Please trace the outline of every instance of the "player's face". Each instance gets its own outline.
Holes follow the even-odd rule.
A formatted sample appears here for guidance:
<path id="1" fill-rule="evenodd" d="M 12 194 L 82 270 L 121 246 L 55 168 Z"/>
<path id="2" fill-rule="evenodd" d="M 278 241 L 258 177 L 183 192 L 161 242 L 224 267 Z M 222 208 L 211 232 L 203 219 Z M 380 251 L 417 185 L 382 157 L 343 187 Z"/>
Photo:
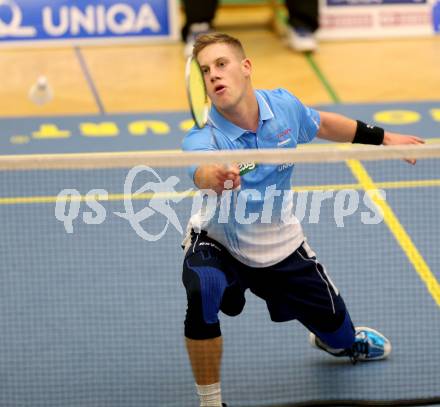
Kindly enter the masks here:
<path id="1" fill-rule="evenodd" d="M 199 53 L 197 58 L 202 70 L 207 90 L 208 95 L 214 105 L 221 110 L 231 110 L 240 102 L 245 94 L 250 83 L 250 79 L 251 67 L 250 62 L 247 58 L 243 59 L 235 48 L 226 44 L 221 43 L 209 45 Z"/>

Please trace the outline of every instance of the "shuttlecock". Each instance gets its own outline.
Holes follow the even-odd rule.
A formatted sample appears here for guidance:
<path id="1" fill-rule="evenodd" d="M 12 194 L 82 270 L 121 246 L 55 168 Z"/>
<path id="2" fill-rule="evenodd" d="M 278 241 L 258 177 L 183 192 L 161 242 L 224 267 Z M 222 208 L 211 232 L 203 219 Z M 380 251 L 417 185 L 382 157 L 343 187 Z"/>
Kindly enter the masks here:
<path id="1" fill-rule="evenodd" d="M 46 77 L 41 75 L 37 80 L 31 87 L 28 95 L 30 100 L 34 103 L 38 105 L 43 105 L 47 103 L 53 99 L 53 92 L 50 86 Z"/>

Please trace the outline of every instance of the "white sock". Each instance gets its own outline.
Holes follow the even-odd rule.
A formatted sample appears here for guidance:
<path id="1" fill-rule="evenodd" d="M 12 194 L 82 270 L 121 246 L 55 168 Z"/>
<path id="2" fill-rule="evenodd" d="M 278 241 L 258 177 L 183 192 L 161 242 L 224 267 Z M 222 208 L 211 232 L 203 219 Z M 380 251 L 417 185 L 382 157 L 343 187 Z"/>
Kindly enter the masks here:
<path id="1" fill-rule="evenodd" d="M 208 385 L 197 385 L 196 383 L 197 393 L 200 398 L 200 407 L 221 407 L 222 405 L 221 393 L 220 382 Z"/>

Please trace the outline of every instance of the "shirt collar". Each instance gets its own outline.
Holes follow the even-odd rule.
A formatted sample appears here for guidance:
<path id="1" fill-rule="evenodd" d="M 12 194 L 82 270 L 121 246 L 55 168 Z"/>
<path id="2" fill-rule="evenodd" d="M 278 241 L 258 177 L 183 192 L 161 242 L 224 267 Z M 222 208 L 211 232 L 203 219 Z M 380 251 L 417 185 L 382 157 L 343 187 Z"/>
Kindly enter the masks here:
<path id="1" fill-rule="evenodd" d="M 274 115 L 268 103 L 262 94 L 258 91 L 255 92 L 259 107 L 260 121 L 265 121 L 273 118 L 275 116 Z"/>
<path id="2" fill-rule="evenodd" d="M 229 138 L 234 141 L 248 131 L 234 124 L 222 116 L 218 111 L 214 105 L 212 105 L 209 115 L 209 121 L 213 126 L 221 131 Z M 261 95 L 259 91 L 255 91 L 256 96 L 259 109 L 259 122 L 265 121 L 273 118 L 274 115 L 265 98 Z"/>

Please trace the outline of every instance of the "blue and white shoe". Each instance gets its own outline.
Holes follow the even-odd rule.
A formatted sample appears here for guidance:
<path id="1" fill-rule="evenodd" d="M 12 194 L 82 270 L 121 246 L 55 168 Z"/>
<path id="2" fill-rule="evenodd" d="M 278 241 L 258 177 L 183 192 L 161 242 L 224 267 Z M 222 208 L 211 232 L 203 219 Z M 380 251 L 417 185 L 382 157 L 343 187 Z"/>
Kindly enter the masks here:
<path id="1" fill-rule="evenodd" d="M 299 52 L 313 52 L 317 50 L 318 46 L 316 38 L 313 32 L 306 29 L 295 29 L 292 27 L 288 27 L 287 40 L 289 47 Z"/>
<path id="2" fill-rule="evenodd" d="M 351 349 L 335 349 L 328 346 L 311 332 L 308 340 L 313 347 L 323 350 L 332 355 L 338 357 L 349 357 L 353 363 L 360 361 L 368 361 L 379 360 L 387 358 L 392 349 L 390 341 L 383 335 L 379 332 L 371 328 L 365 327 L 355 327 L 355 341 Z"/>

